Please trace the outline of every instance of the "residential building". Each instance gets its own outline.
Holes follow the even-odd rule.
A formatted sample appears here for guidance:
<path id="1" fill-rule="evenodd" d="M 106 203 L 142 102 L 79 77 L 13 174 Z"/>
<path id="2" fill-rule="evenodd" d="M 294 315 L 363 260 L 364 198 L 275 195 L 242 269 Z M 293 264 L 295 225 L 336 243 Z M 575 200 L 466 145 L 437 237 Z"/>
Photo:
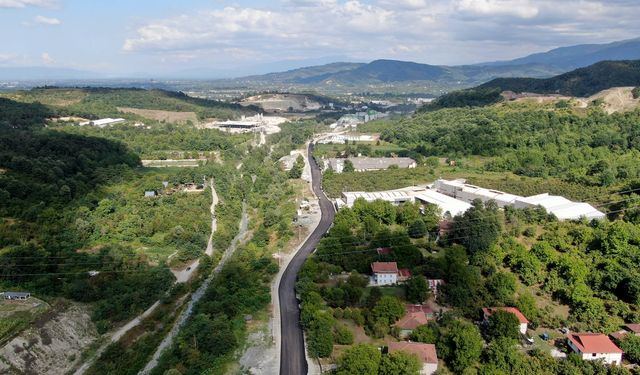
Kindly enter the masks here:
<path id="1" fill-rule="evenodd" d="M 324 171 L 331 169 L 336 173 L 342 173 L 345 167 L 345 163 L 347 160 L 351 162 L 354 168 L 354 171 L 359 172 L 381 170 L 385 170 L 394 165 L 400 168 L 416 168 L 417 165 L 414 159 L 403 157 L 381 157 L 377 158 L 363 157 L 352 157 L 350 158 L 329 158 L 324 160 Z"/>
<path id="2" fill-rule="evenodd" d="M 405 306 L 405 310 L 407 313 L 420 312 L 424 314 L 428 319 L 433 319 L 435 318 L 435 314 L 434 312 L 429 306 L 416 304 L 406 304 Z"/>
<path id="3" fill-rule="evenodd" d="M 376 285 L 392 285 L 397 284 L 398 280 L 398 268 L 396 262 L 375 262 L 371 264 L 371 268 L 373 276 L 373 280 Z"/>
<path id="4" fill-rule="evenodd" d="M 408 353 L 415 354 L 422 363 L 422 367 L 420 371 L 420 375 L 432 375 L 438 370 L 438 359 L 435 345 L 431 344 L 408 342 L 392 342 L 388 344 L 388 352 L 393 353 L 399 351 L 403 351 Z"/>
<path id="5" fill-rule="evenodd" d="M 571 333 L 567 335 L 567 340 L 568 346 L 584 360 L 601 360 L 607 364 L 620 365 L 622 361 L 622 357 L 623 351 L 610 340 L 606 335 L 599 333 Z"/>
<path id="6" fill-rule="evenodd" d="M 428 323 L 429 319 L 427 318 L 426 314 L 420 311 L 413 312 L 408 312 L 400 319 L 393 325 L 399 329 L 399 336 L 402 338 L 408 338 L 415 329 Z"/>
<path id="7" fill-rule="evenodd" d="M 5 300 L 28 300 L 31 296 L 31 294 L 27 292 L 3 292 L 5 293 L 0 293 L 0 297 Z"/>
<path id="8" fill-rule="evenodd" d="M 610 334 L 609 336 L 614 339 L 618 340 L 622 340 L 627 334 L 633 334 L 637 336 L 640 336 L 640 324 L 627 324 L 623 326 L 621 330 L 615 332 Z"/>
<path id="9" fill-rule="evenodd" d="M 519 332 L 524 335 L 527 333 L 528 326 L 529 322 L 525 316 L 524 316 L 520 310 L 514 307 L 491 307 L 489 308 L 484 308 L 482 309 L 484 317 L 485 322 L 488 322 L 488 318 L 492 315 L 497 311 L 503 311 L 511 313 L 515 315 L 520 323 L 519 328 Z"/>
<path id="10" fill-rule="evenodd" d="M 398 282 L 400 283 L 405 282 L 411 277 L 411 273 L 409 269 L 405 268 L 398 270 Z"/>

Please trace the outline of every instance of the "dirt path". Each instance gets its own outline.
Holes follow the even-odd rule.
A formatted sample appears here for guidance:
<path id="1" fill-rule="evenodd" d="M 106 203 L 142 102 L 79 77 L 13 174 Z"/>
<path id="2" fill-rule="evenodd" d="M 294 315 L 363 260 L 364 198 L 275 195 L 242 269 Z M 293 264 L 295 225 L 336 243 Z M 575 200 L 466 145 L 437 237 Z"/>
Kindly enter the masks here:
<path id="1" fill-rule="evenodd" d="M 157 301 L 145 311 L 111 334 L 108 340 L 96 350 L 95 354 L 81 365 L 74 373 L 74 375 L 83 375 L 93 364 L 96 359 L 99 358 L 109 345 L 119 341 L 122 337 L 132 329 L 140 324 L 146 318 L 152 314 L 160 304 L 160 301 Z M 205 253 L 210 256 L 213 254 L 213 242 L 212 244 L 213 235 L 217 229 L 217 221 L 215 213 L 215 208 L 219 201 L 217 193 L 214 186 L 214 181 L 211 177 L 210 183 L 212 198 L 212 203 L 210 209 L 212 217 L 211 232 Z M 172 271 L 176 279 L 176 283 L 183 283 L 188 281 L 193 277 L 194 271 L 199 267 L 199 260 L 195 260 L 192 264 L 181 271 Z"/>
<path id="2" fill-rule="evenodd" d="M 151 359 L 147 364 L 144 369 L 139 372 L 140 375 L 145 375 L 150 373 L 157 365 L 160 357 L 164 351 L 172 345 L 175 338 L 184 324 L 192 314 L 194 307 L 197 303 L 204 295 L 214 276 L 221 271 L 225 264 L 235 251 L 239 243 L 244 240 L 248 232 L 248 217 L 246 204 L 243 202 L 242 216 L 238 235 L 233 239 L 229 247 L 225 252 L 219 263 L 210 275 L 197 290 L 193 294 L 186 309 L 182 313 L 167 336 L 162 341 Z"/>

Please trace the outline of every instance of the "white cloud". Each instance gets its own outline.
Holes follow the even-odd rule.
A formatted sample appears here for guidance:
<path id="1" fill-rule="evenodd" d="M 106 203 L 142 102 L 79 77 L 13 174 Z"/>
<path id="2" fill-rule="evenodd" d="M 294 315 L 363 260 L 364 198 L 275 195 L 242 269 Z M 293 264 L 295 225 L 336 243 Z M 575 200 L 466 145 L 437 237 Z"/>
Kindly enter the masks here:
<path id="1" fill-rule="evenodd" d="M 57 1 L 53 0 L 0 0 L 0 8 L 24 8 L 29 6 L 42 7 L 49 7 L 47 8 L 53 7 L 57 5 Z"/>
<path id="2" fill-rule="evenodd" d="M 41 55 L 42 62 L 47 65 L 50 65 L 55 63 L 55 61 L 50 55 L 48 52 L 43 52 Z"/>
<path id="3" fill-rule="evenodd" d="M 229 64 L 233 61 L 254 61 L 258 63 L 296 59 L 310 59 L 328 56 L 346 56 L 353 60 L 363 61 L 386 57 L 438 64 L 457 64 L 515 57 L 564 45 L 605 42 L 640 35 L 640 9 L 630 0 L 565 0 L 560 7 L 556 0 L 283 0 L 278 3 L 252 7 L 237 6 L 206 10 L 143 22 L 125 38 L 121 49 L 131 54 L 159 56 L 168 63 L 186 61 L 206 61 Z"/>
<path id="4" fill-rule="evenodd" d="M 55 18 L 51 18 L 39 15 L 35 17 L 34 16 L 33 22 L 44 25 L 59 25 L 62 23 L 59 19 Z"/>
<path id="5" fill-rule="evenodd" d="M 527 0 L 459 0 L 457 6 L 459 11 L 472 13 L 487 16 L 492 16 L 496 15 L 501 16 L 513 16 L 523 18 L 531 18 L 536 17 L 539 13 L 538 7 Z"/>

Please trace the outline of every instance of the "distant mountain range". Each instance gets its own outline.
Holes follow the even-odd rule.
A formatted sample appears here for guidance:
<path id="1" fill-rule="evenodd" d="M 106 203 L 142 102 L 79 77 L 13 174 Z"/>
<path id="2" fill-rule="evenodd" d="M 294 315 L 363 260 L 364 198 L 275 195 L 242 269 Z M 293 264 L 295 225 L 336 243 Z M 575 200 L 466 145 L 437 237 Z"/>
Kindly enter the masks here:
<path id="1" fill-rule="evenodd" d="M 517 65 L 540 64 L 568 71 L 578 68 L 585 67 L 604 60 L 631 60 L 640 59 L 640 38 L 622 41 L 605 44 L 585 44 L 567 47 L 556 48 L 547 52 L 533 54 L 525 57 L 512 60 L 478 64 L 484 66 L 512 66 Z"/>
<path id="2" fill-rule="evenodd" d="M 260 88 L 269 87 L 286 90 L 292 87 L 301 86 L 305 88 L 338 88 L 353 87 L 358 89 L 378 86 L 382 91 L 391 86 L 407 88 L 409 82 L 418 84 L 411 87 L 434 93 L 475 86 L 497 78 L 527 77 L 532 78 L 547 78 L 604 60 L 631 60 L 640 59 L 640 38 L 605 44 L 586 44 L 559 48 L 513 60 L 458 66 L 442 66 L 392 60 L 377 60 L 367 63 L 340 62 L 300 68 L 282 72 L 211 81 L 214 86 L 236 85 Z M 49 82 L 64 80 L 83 80 L 103 78 L 99 74 L 70 69 L 47 67 L 36 67 L 4 68 L 0 67 L 0 80 L 37 80 Z M 207 74 L 201 73 L 202 78 L 208 78 Z M 170 75 L 165 74 L 169 80 Z"/>
<path id="3" fill-rule="evenodd" d="M 481 85 L 477 88 L 484 89 L 498 89 L 502 91 L 524 92 L 546 94 L 560 94 L 569 96 L 586 97 L 606 89 L 614 87 L 640 86 L 640 60 L 629 60 L 625 61 L 603 61 L 584 68 L 580 68 L 570 72 L 546 79 L 524 78 L 498 78 Z"/>
<path id="4" fill-rule="evenodd" d="M 421 81 L 443 84 L 455 84 L 467 87 L 483 83 L 498 77 L 515 77 L 546 78 L 578 68 L 587 66 L 602 60 L 619 60 L 640 59 L 640 38 L 606 44 L 588 44 L 559 48 L 508 61 L 491 62 L 473 65 L 451 66 L 442 66 L 392 60 L 378 60 L 368 63 L 338 63 L 295 69 L 284 72 L 244 77 L 235 79 L 217 81 L 222 83 L 267 85 L 272 84 L 329 85 L 355 85 L 384 84 Z"/>

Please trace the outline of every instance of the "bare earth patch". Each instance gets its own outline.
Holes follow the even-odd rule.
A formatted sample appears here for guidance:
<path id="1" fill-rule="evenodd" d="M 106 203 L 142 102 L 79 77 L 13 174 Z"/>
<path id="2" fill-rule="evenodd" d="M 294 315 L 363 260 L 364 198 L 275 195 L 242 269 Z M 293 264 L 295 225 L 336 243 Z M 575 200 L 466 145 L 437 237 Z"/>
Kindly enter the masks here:
<path id="1" fill-rule="evenodd" d="M 195 112 L 179 112 L 159 110 L 141 109 L 125 107 L 118 107 L 117 109 L 122 112 L 127 113 L 135 114 L 152 120 L 163 121 L 173 123 L 185 123 L 188 121 L 192 121 L 193 124 L 197 124 L 198 120 L 197 116 Z"/>
<path id="2" fill-rule="evenodd" d="M 76 362 L 80 359 L 82 351 L 95 341 L 98 336 L 91 321 L 90 314 L 85 306 L 78 304 L 63 304 L 59 303 L 41 317 L 29 328 L 0 348 L 0 373 L 47 374 L 64 374 L 71 370 Z"/>

